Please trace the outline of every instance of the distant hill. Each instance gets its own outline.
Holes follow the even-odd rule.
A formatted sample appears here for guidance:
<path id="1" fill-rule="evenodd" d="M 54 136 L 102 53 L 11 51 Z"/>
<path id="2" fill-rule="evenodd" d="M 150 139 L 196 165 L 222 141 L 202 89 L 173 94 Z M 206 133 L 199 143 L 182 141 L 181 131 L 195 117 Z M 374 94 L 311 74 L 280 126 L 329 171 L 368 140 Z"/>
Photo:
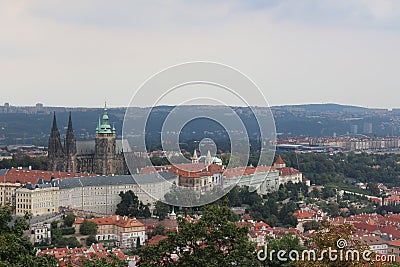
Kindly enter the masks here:
<path id="1" fill-rule="evenodd" d="M 355 130 L 359 133 L 379 136 L 400 135 L 400 113 L 396 111 L 390 111 L 382 109 L 371 109 L 353 106 L 333 104 L 309 104 L 307 105 L 299 105 L 277 106 L 271 107 L 275 119 L 277 132 L 283 137 L 298 136 L 326 136 L 351 134 Z M 7 109 L 0 106 L 0 144 L 30 144 L 47 145 L 52 119 L 52 112 L 56 111 L 58 127 L 63 135 L 67 126 L 69 112 L 72 113 L 73 123 L 77 139 L 93 139 L 95 135 L 95 130 L 98 119 L 102 112 L 102 108 L 34 107 L 12 107 Z M 217 123 L 203 118 L 199 118 L 185 125 L 180 134 L 181 140 L 201 139 L 205 137 L 224 139 L 229 138 L 223 128 Z M 174 107 L 170 106 L 160 106 L 153 109 L 147 122 L 147 133 L 151 140 L 159 139 L 161 128 L 165 119 Z M 251 139 L 258 138 L 258 125 L 249 107 L 232 107 L 243 122 Z M 115 126 L 120 137 L 126 108 L 110 108 L 109 112 L 110 120 Z M 220 106 L 184 106 L 183 110 L 194 117 L 204 109 L 217 113 L 222 111 Z M 129 118 L 134 123 L 141 123 L 144 119 L 149 108 L 134 108 L 133 116 Z M 263 113 L 264 108 L 256 107 L 257 112 Z"/>

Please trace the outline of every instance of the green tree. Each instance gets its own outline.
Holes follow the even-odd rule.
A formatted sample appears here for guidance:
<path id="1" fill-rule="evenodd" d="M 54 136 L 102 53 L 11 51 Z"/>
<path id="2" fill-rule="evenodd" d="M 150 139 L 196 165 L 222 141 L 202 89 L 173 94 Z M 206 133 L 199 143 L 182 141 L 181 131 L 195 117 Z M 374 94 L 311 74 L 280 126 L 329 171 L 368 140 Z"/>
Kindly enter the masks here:
<path id="1" fill-rule="evenodd" d="M 335 196 L 335 189 L 329 186 L 325 186 L 322 190 L 322 197 L 325 199 L 327 199 L 331 197 Z"/>
<path id="2" fill-rule="evenodd" d="M 354 226 L 350 224 L 335 225 L 327 223 L 312 235 L 310 235 L 306 241 L 309 245 L 309 246 L 314 248 L 316 252 L 316 259 L 320 258 L 323 260 L 312 261 L 310 265 L 310 261 L 297 261 L 294 266 L 302 267 L 311 266 L 309 265 L 320 267 L 334 267 L 339 266 L 343 267 L 352 266 L 375 266 L 373 261 L 364 261 L 361 255 L 364 251 L 370 248 L 366 245 L 363 245 L 352 236 L 354 232 Z M 337 249 L 337 255 L 344 254 L 349 250 L 357 250 L 360 256 L 359 260 L 355 261 L 350 258 L 340 260 L 339 256 L 335 261 L 325 255 L 325 257 L 321 257 L 322 252 L 323 253 L 330 249 Z M 338 247 L 337 244 L 338 240 L 343 240 L 345 247 Z M 375 254 L 374 253 L 370 255 L 370 259 L 374 259 Z"/>
<path id="3" fill-rule="evenodd" d="M 159 224 L 154 228 L 153 233 L 152 231 L 149 235 L 149 239 L 153 237 L 153 236 L 160 235 L 165 235 L 165 227 L 163 225 Z"/>
<path id="4" fill-rule="evenodd" d="M 204 207 L 201 219 L 195 223 L 190 223 L 183 219 L 179 219 L 180 232 L 169 232 L 168 238 L 161 241 L 155 246 L 146 246 L 139 251 L 140 261 L 140 266 L 241 266 L 258 266 L 258 262 L 255 251 L 255 245 L 248 241 L 248 229 L 244 227 L 242 228 L 237 227 L 235 223 L 228 220 L 232 211 L 227 207 L 218 207 L 214 205 Z M 171 256 L 171 253 L 176 253 L 178 259 L 174 260 Z"/>
<path id="5" fill-rule="evenodd" d="M 322 225 L 322 224 L 316 221 L 313 220 L 308 222 L 303 223 L 303 228 L 305 232 L 307 231 L 314 230 L 318 230 Z"/>
<path id="6" fill-rule="evenodd" d="M 13 221 L 12 214 L 12 208 L 9 204 L 5 206 L 0 206 L 0 266 L 31 266 L 35 267 L 44 266 L 44 267 L 57 266 L 58 261 L 55 257 L 51 256 L 38 257 L 31 242 L 27 238 L 23 237 L 23 231 L 28 230 L 29 226 L 27 222 L 28 216 L 22 218 L 18 218 Z"/>
<path id="7" fill-rule="evenodd" d="M 141 248 L 140 238 L 138 237 L 136 240 L 136 247 L 137 249 Z"/>
<path id="8" fill-rule="evenodd" d="M 313 198 L 320 198 L 320 192 L 315 186 L 311 192 L 310 192 L 309 196 Z"/>
<path id="9" fill-rule="evenodd" d="M 159 217 L 159 220 L 164 220 L 170 211 L 170 207 L 169 205 L 164 203 L 164 202 L 158 200 L 155 205 L 154 214 L 155 215 Z"/>
<path id="10" fill-rule="evenodd" d="M 64 218 L 64 225 L 67 227 L 72 227 L 73 224 L 75 220 L 76 216 L 74 214 L 70 213 L 71 214 L 67 214 Z"/>
<path id="11" fill-rule="evenodd" d="M 93 235 L 89 235 L 87 239 L 86 240 L 86 245 L 89 246 L 90 246 L 94 243 L 98 243 L 98 242 L 95 236 Z"/>
<path id="12" fill-rule="evenodd" d="M 130 190 L 126 192 L 122 192 L 118 195 L 121 197 L 121 201 L 117 206 L 116 214 L 119 215 L 138 218 L 147 218 L 151 217 L 151 213 L 149 208 L 148 205 L 144 205 L 138 198 L 133 191 Z"/>
<path id="13" fill-rule="evenodd" d="M 280 238 L 274 239 L 270 237 L 267 237 L 267 245 L 268 251 L 278 251 L 282 250 L 287 251 L 296 251 L 301 252 L 307 248 L 300 244 L 300 239 L 296 236 L 290 233 L 286 233 Z M 265 266 L 274 267 L 289 266 L 293 266 L 293 262 L 289 261 L 285 262 L 278 260 L 277 254 L 273 254 L 273 259 L 271 260 L 269 254 L 265 255 L 265 251 L 258 252 L 260 257 L 266 257 L 262 264 L 268 264 Z"/>
<path id="14" fill-rule="evenodd" d="M 367 188 L 369 191 L 371 195 L 375 196 L 379 196 L 380 194 L 380 189 L 378 187 L 377 183 L 369 183 Z"/>
<path id="15" fill-rule="evenodd" d="M 85 235 L 96 235 L 97 233 L 97 228 L 98 228 L 97 224 L 91 221 L 85 220 L 84 221 L 80 227 L 80 234 Z"/>
<path id="16" fill-rule="evenodd" d="M 128 263 L 117 256 L 110 252 L 107 256 L 106 258 L 99 258 L 95 257 L 90 259 L 84 259 L 81 261 L 82 267 L 128 267 Z"/>

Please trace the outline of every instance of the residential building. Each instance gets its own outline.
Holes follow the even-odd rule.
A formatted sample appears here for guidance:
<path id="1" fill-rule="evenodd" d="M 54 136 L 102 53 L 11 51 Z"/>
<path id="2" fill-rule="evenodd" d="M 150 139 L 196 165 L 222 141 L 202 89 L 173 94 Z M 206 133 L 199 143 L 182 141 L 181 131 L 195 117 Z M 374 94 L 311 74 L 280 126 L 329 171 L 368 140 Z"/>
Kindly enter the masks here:
<path id="1" fill-rule="evenodd" d="M 357 237 L 355 238 L 361 242 L 361 244 L 368 245 L 370 249 L 371 250 L 378 254 L 388 254 L 388 241 L 383 239 L 379 236 L 375 235 L 366 235 Z"/>
<path id="2" fill-rule="evenodd" d="M 0 204 L 4 206 L 5 205 L 8 203 L 13 204 L 15 204 L 15 193 L 17 189 L 21 187 L 21 184 L 19 183 L 0 183 Z"/>
<path id="3" fill-rule="evenodd" d="M 88 221 L 94 222 L 98 227 L 96 238 L 99 242 L 106 241 L 114 240 L 117 246 L 123 249 L 131 248 L 136 247 L 137 244 L 143 245 L 145 241 L 146 237 L 145 232 L 146 228 L 144 224 L 134 218 L 129 218 L 125 216 L 114 215 L 109 217 L 88 219 Z M 80 228 L 84 220 L 78 217 L 73 224 L 73 226 L 78 233 Z"/>
<path id="4" fill-rule="evenodd" d="M 170 165 L 168 169 L 169 172 L 179 176 L 179 186 L 186 187 L 194 188 L 195 190 L 200 192 L 209 191 L 217 186 L 222 186 L 222 177 L 223 169 L 221 164 L 211 163 L 213 162 L 211 156 L 207 156 L 206 159 L 206 163 L 190 163 L 178 164 Z"/>
<path id="5" fill-rule="evenodd" d="M 50 244 L 51 240 L 51 224 L 49 223 L 41 223 L 43 224 L 38 224 L 31 227 L 30 230 L 31 232 L 30 239 L 33 244 L 38 243 L 43 243 Z"/>
<path id="6" fill-rule="evenodd" d="M 20 188 L 16 190 L 15 194 L 16 202 L 15 201 L 16 209 L 16 216 L 23 216 L 26 214 L 30 214 L 34 216 L 39 215 L 50 214 L 58 211 L 59 205 L 59 187 L 47 187 L 45 188 L 34 188 L 30 189 L 26 188 Z"/>
<path id="7" fill-rule="evenodd" d="M 395 255 L 396 257 L 400 257 L 400 240 L 393 240 L 395 241 L 390 241 L 388 244 L 388 254 Z"/>
<path id="8" fill-rule="evenodd" d="M 274 166 L 279 172 L 279 184 L 286 184 L 287 182 L 298 183 L 302 183 L 303 181 L 303 177 L 302 173 L 298 170 L 289 166 L 288 168 L 280 155 L 275 162 Z"/>

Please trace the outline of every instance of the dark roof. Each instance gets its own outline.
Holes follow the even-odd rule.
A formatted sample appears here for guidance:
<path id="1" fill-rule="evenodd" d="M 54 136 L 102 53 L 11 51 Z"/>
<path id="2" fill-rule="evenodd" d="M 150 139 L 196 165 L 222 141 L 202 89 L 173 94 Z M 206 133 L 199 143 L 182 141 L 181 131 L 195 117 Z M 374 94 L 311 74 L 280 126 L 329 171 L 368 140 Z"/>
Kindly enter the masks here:
<path id="1" fill-rule="evenodd" d="M 95 154 L 95 140 L 86 140 L 84 141 L 76 141 L 76 147 L 77 155 L 88 155 Z M 116 142 L 116 153 L 119 154 L 123 151 L 126 152 L 131 152 L 131 150 L 127 140 L 117 139 Z"/>
<path id="2" fill-rule="evenodd" d="M 10 169 L 0 169 L 0 176 L 5 176 L 9 170 Z"/>
<path id="3" fill-rule="evenodd" d="M 177 178 L 177 176 L 169 172 L 163 171 L 164 172 L 145 174 L 124 175 L 106 176 L 78 177 L 72 178 L 68 178 L 54 179 L 52 182 L 53 186 L 59 187 L 60 189 L 64 189 L 80 187 L 85 186 L 98 186 L 111 185 L 134 184 L 145 184 L 162 182 L 166 180 L 172 180 Z"/>
<path id="4" fill-rule="evenodd" d="M 94 154 L 95 152 L 95 142 L 94 140 L 90 140 L 88 141 L 76 141 L 76 147 L 77 155 L 81 155 Z"/>

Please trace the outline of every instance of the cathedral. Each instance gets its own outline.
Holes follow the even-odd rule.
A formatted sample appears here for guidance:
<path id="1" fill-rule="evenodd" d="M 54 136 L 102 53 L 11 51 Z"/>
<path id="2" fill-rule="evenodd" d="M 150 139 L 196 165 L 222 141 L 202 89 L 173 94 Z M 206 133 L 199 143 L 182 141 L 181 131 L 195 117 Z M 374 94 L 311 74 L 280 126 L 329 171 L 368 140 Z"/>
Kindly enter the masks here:
<path id="1" fill-rule="evenodd" d="M 123 144 L 122 140 L 117 140 L 115 128 L 110 126 L 107 107 L 105 105 L 102 117 L 98 122 L 96 129 L 96 135 L 95 140 L 83 141 L 76 141 L 72 124 L 71 112 L 69 115 L 69 121 L 65 140 L 62 142 L 59 131 L 57 127 L 56 116 L 54 112 L 53 122 L 48 145 L 48 170 L 55 172 L 56 171 L 87 173 L 96 173 L 100 175 L 129 174 L 129 171 L 125 162 Z"/>

